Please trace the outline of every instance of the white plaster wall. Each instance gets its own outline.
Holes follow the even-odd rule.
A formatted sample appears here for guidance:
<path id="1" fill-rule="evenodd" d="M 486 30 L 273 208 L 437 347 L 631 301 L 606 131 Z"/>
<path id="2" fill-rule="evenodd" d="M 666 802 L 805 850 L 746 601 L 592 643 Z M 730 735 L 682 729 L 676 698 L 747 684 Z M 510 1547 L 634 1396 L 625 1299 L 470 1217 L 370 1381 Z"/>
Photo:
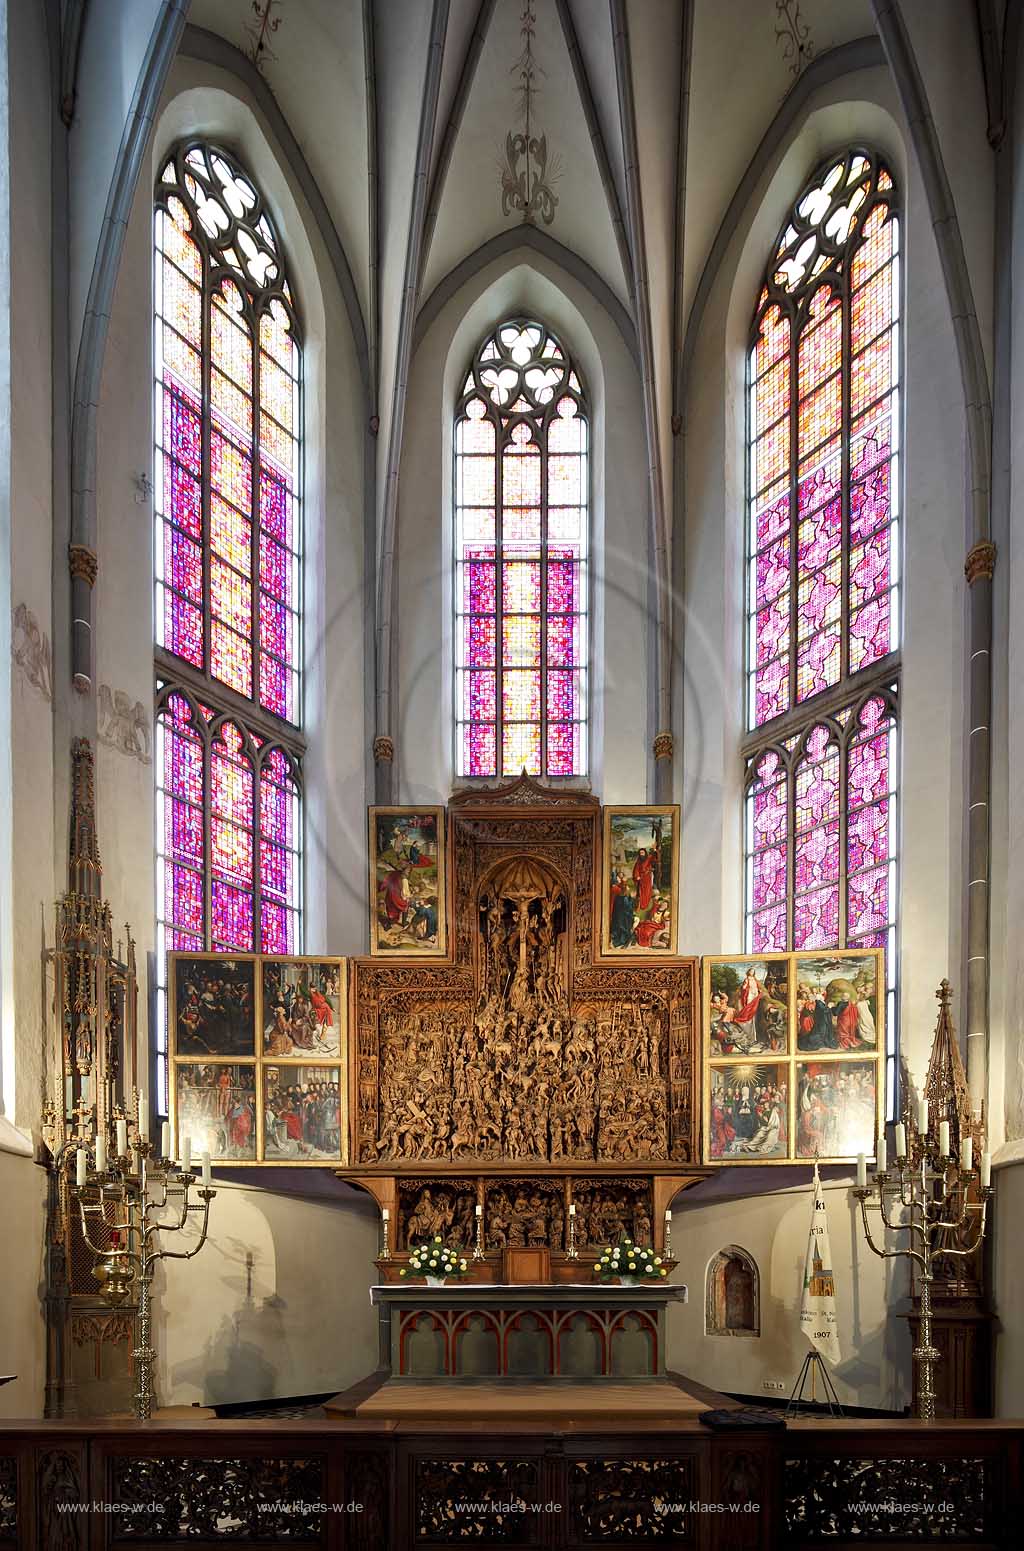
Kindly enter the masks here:
<path id="1" fill-rule="evenodd" d="M 411 373 L 399 499 L 399 700 L 395 722 L 401 802 L 445 802 L 455 781 L 452 706 L 451 489 L 453 408 L 476 346 L 507 316 L 519 312 L 534 314 L 558 333 L 583 372 L 591 400 L 592 652 L 590 783 L 605 802 L 644 802 L 647 765 L 648 600 L 648 499 L 639 378 L 632 358 L 614 322 L 580 281 L 534 251 L 510 254 L 467 279 L 439 312 L 416 349 Z"/>
<path id="2" fill-rule="evenodd" d="M 997 909 L 993 919 L 994 947 L 1003 971 L 996 988 L 999 995 L 992 1051 L 993 1078 L 1005 1088 L 1005 1099 L 992 1118 L 998 1142 L 1003 1126 L 1007 1143 L 1019 1143 L 1024 1135 L 1024 945 L 1020 928 L 1024 903 L 1024 803 L 1020 775 L 1024 753 L 1024 620 L 1019 600 L 1024 534 L 1024 393 L 1020 387 L 1024 358 L 1024 288 L 1018 280 L 1024 248 L 1024 179 L 1015 177 L 1010 215 L 1012 245 L 1009 263 L 1013 286 L 1010 326 L 1009 526 L 998 555 L 994 583 L 996 621 L 1003 624 L 1004 636 L 995 642 L 994 663 L 1002 696 L 996 701 L 995 788 L 1004 805 L 993 838 L 993 873 L 1005 900 L 1005 910 Z M 1018 90 L 1010 143 L 1004 154 L 1015 156 L 1018 166 L 1024 143 L 1024 93 Z"/>
<path id="3" fill-rule="evenodd" d="M 742 735 L 745 354 L 753 303 L 767 253 L 792 199 L 818 161 L 853 138 L 865 137 L 888 155 L 903 193 L 904 366 L 902 769 L 901 1047 L 915 1080 L 923 1077 L 934 1027 L 934 990 L 943 975 L 959 980 L 962 780 L 964 479 L 963 403 L 952 329 L 924 196 L 913 162 L 908 169 L 897 107 L 885 73 L 872 70 L 822 90 L 762 181 L 746 227 L 736 234 L 708 305 L 694 360 L 684 466 L 686 485 L 682 890 L 681 943 L 694 952 L 726 952 L 742 943 L 741 739 Z"/>
<path id="4" fill-rule="evenodd" d="M 1018 1418 L 1024 1415 L 1024 1320 L 1021 1313 L 1021 1262 L 1020 1225 L 1024 1211 L 1024 1147 L 1018 1142 L 1012 1149 L 1013 1158 L 994 1170 L 993 1224 L 990 1236 L 992 1301 L 996 1316 L 994 1327 L 995 1392 L 994 1411 L 995 1416 Z"/>
<path id="5" fill-rule="evenodd" d="M 765 1381 L 782 1381 L 788 1399 L 809 1346 L 798 1321 L 811 1211 L 811 1195 L 806 1182 L 781 1190 L 768 1189 L 747 1198 L 701 1200 L 690 1193 L 675 1201 L 673 1223 L 673 1253 L 680 1263 L 672 1279 L 688 1284 L 689 1301 L 668 1310 L 668 1366 L 720 1392 L 750 1395 L 777 1404 L 780 1392 L 764 1390 Z M 899 1411 L 909 1403 L 910 1344 L 907 1323 L 891 1311 L 906 1302 L 906 1278 L 867 1250 L 847 1182 L 824 1184 L 834 1274 L 840 1361 L 829 1370 L 842 1405 Z M 707 1267 L 720 1250 L 732 1244 L 746 1250 L 757 1263 L 760 1280 L 760 1336 L 744 1337 L 705 1334 L 705 1295 Z"/>
<path id="6" fill-rule="evenodd" d="M 379 1217 L 369 1200 L 350 1192 L 336 1205 L 238 1184 L 220 1183 L 211 1210 L 209 1238 L 196 1260 L 181 1265 L 167 1264 L 156 1288 L 157 1393 L 160 1405 L 216 1404 L 317 1394 L 346 1388 L 371 1372 L 377 1364 L 377 1319 L 366 1292 L 375 1275 L 372 1260 L 378 1249 Z"/>
<path id="7" fill-rule="evenodd" d="M 49 61 L 42 8 L 14 6 L 9 9 L 11 161 L 16 173 L 11 182 L 11 289 L 16 301 L 11 314 L 11 355 L 14 365 L 11 410 L 11 605 L 27 604 L 42 631 L 52 640 L 51 598 L 52 542 L 50 168 Z M 55 879 L 52 810 L 54 739 L 52 704 L 16 665 L 12 672 L 13 943 L 16 1076 L 14 1120 L 26 1129 L 38 1126 L 43 1057 L 40 955 L 43 931 L 51 943 Z"/>
<path id="8" fill-rule="evenodd" d="M 30 1157 L 16 1156 L 0 1149 L 0 1240 L 5 1246 L 3 1319 L 0 1323 L 0 1374 L 17 1374 L 16 1382 L 0 1387 L 0 1418 L 37 1417 L 42 1415 L 45 1378 L 45 1332 L 42 1301 L 39 1294 L 43 1271 L 43 1238 L 46 1174 Z"/>

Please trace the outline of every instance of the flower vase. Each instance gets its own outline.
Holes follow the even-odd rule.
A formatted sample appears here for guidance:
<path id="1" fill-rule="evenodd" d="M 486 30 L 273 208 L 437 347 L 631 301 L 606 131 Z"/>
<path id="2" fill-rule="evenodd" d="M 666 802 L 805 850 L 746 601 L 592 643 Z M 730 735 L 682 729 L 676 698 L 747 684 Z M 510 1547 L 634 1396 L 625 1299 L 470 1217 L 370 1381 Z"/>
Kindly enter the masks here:
<path id="1" fill-rule="evenodd" d="M 427 1286 L 432 1286 L 436 1287 L 444 1285 L 446 1280 L 445 1276 L 436 1276 L 427 1274 L 425 1278 Z"/>
<path id="2" fill-rule="evenodd" d="M 619 1285 L 627 1287 L 636 1287 L 642 1285 L 643 1278 L 629 1274 L 620 1274 L 619 1279 Z"/>

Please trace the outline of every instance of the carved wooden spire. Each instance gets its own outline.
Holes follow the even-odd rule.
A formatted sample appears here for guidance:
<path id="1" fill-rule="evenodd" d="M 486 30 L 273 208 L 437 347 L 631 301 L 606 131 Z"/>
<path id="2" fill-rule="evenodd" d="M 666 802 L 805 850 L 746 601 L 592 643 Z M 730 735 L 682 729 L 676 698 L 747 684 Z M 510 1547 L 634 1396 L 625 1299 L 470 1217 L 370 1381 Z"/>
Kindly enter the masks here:
<path id="1" fill-rule="evenodd" d="M 967 1080 L 951 1012 L 952 988 L 948 979 L 943 979 L 935 994 L 939 1002 L 939 1012 L 923 1094 L 929 1104 L 929 1115 L 937 1123 L 940 1118 L 949 1118 L 953 1150 L 957 1156 L 962 1138 L 970 1134 L 974 1139 L 976 1148 L 980 1149 L 984 1128 L 980 1120 L 973 1116 Z"/>
<path id="2" fill-rule="evenodd" d="M 95 899 L 100 897 L 102 870 L 98 846 L 95 817 L 93 752 L 90 742 L 84 738 L 76 738 L 72 744 L 72 776 L 68 876 L 69 893 Z"/>

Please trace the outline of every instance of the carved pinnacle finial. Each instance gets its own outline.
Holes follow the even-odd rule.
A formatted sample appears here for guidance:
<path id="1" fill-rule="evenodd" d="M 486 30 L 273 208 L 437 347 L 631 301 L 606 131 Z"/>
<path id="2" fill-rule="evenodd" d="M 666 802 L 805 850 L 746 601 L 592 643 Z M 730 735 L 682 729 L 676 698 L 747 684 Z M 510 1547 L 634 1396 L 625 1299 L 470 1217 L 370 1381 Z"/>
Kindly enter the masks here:
<path id="1" fill-rule="evenodd" d="M 102 867 L 99 854 L 95 820 L 93 751 L 88 738 L 75 738 L 72 743 L 72 782 L 69 849 L 69 892 L 99 898 Z"/>

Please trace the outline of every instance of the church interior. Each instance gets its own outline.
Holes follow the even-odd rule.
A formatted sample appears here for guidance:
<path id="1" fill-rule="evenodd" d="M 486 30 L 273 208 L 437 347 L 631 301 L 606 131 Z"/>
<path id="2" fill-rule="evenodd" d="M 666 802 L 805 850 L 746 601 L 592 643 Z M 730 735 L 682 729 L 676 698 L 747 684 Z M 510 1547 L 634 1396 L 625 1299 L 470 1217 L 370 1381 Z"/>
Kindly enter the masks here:
<path id="1" fill-rule="evenodd" d="M 1010 586 L 1024 471 L 1024 288 L 1021 0 L 0 0 L 0 1286 L 0 1548 L 306 1543 L 362 1551 L 465 1545 L 741 1548 L 1015 1544 L 1024 1503 L 1024 1014 L 1024 802 L 1014 750 L 1024 746 L 1024 619 Z"/>

